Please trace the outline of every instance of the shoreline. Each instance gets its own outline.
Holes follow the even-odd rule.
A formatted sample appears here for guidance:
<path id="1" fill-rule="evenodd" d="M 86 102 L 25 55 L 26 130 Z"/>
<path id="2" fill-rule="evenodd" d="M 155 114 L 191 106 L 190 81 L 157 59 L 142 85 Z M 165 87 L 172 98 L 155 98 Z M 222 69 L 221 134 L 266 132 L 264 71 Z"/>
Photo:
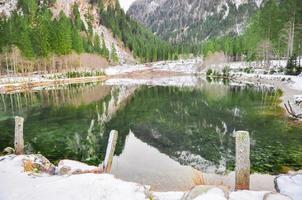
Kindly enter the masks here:
<path id="1" fill-rule="evenodd" d="M 11 154 L 4 156 L 0 156 L 0 178 L 5 184 L 0 189 L 0 198 L 9 200 L 18 199 L 30 200 L 37 199 L 51 200 L 54 199 L 64 200 L 79 199 L 89 199 L 93 200 L 104 199 L 148 200 L 152 199 L 161 200 L 178 200 L 183 199 L 187 195 L 195 195 L 204 200 L 220 199 L 221 200 L 235 200 L 247 198 L 251 200 L 264 200 L 265 195 L 274 194 L 280 195 L 281 199 L 287 200 L 284 195 L 297 195 L 301 194 L 299 182 L 301 174 L 293 175 L 285 175 L 264 180 L 262 175 L 254 174 L 259 180 L 250 181 L 258 185 L 260 180 L 265 184 L 271 184 L 275 186 L 278 191 L 266 189 L 259 190 L 251 188 L 251 190 L 237 191 L 218 182 L 211 184 L 205 184 L 197 185 L 190 189 L 182 191 L 159 191 L 153 190 L 150 186 L 133 182 L 123 181 L 110 174 L 102 173 L 99 167 L 88 165 L 77 161 L 67 160 L 61 160 L 57 167 L 52 164 L 43 156 L 38 154 L 28 155 L 17 155 Z M 291 187 L 298 187 L 297 191 L 291 189 Z M 229 177 L 232 184 L 234 177 Z M 297 177 L 297 180 L 293 181 L 292 177 Z"/>

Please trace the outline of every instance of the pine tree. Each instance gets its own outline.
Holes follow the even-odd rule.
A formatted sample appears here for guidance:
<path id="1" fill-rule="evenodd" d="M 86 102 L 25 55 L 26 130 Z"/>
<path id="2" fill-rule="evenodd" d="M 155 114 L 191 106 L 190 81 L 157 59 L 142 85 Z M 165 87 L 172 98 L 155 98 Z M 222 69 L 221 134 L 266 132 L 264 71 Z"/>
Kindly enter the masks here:
<path id="1" fill-rule="evenodd" d="M 104 35 L 102 35 L 102 45 L 101 52 L 103 53 L 101 53 L 108 61 L 109 59 L 109 50 L 107 49 L 104 37 Z"/>
<path id="2" fill-rule="evenodd" d="M 65 55 L 71 53 L 72 47 L 72 28 L 70 19 L 66 17 L 65 13 L 62 11 L 61 11 L 59 20 L 57 23 L 57 27 L 56 25 L 55 29 L 57 32 L 57 43 L 58 47 L 56 48 L 59 55 Z"/>
<path id="3" fill-rule="evenodd" d="M 102 50 L 100 44 L 100 39 L 98 34 L 95 34 L 94 41 L 94 51 L 98 53 L 102 53 Z"/>
<path id="4" fill-rule="evenodd" d="M 119 58 L 114 44 L 112 42 L 111 49 L 111 53 L 110 60 L 115 63 L 118 63 L 119 62 Z"/>
<path id="5" fill-rule="evenodd" d="M 72 49 L 76 51 L 79 54 L 83 52 L 84 50 L 83 44 L 83 40 L 81 36 L 75 27 L 73 27 L 72 30 Z"/>
<path id="6" fill-rule="evenodd" d="M 37 56 L 46 57 L 48 56 L 51 50 L 50 43 L 49 27 L 48 22 L 51 21 L 51 15 L 45 11 L 40 13 L 39 13 L 37 17 L 37 21 L 36 25 L 33 30 L 33 38 L 32 36 L 35 53 Z"/>

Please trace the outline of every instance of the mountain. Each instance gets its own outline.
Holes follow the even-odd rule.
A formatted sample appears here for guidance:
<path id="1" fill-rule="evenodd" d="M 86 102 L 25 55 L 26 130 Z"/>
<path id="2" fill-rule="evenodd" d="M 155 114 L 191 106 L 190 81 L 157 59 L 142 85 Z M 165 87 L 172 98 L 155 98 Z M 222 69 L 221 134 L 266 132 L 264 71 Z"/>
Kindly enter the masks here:
<path id="1" fill-rule="evenodd" d="M 67 65 L 76 69 L 81 66 L 96 68 L 100 65 L 107 66 L 109 61 L 112 64 L 141 61 L 146 62 L 151 61 L 164 60 L 170 58 L 176 58 L 174 55 L 174 50 L 170 44 L 164 41 L 137 22 L 129 18 L 120 7 L 118 0 L 7 0 L 0 0 L 0 60 L 6 62 L 0 62 L 0 72 L 6 73 L 9 71 L 20 72 L 27 72 L 44 70 L 57 71 L 66 70 Z M 85 57 L 86 63 L 81 58 L 82 54 L 86 54 L 93 55 L 99 59 L 102 58 L 100 64 L 96 64 L 89 58 Z M 71 56 L 76 57 L 71 63 Z"/>
<path id="2" fill-rule="evenodd" d="M 127 12 L 133 19 L 137 20 L 151 29 L 154 33 L 171 42 L 196 42 L 226 35 L 238 35 L 242 34 L 249 19 L 263 4 L 263 0 L 214 0 L 216 1 L 203 0 L 136 0 L 132 5 Z"/>

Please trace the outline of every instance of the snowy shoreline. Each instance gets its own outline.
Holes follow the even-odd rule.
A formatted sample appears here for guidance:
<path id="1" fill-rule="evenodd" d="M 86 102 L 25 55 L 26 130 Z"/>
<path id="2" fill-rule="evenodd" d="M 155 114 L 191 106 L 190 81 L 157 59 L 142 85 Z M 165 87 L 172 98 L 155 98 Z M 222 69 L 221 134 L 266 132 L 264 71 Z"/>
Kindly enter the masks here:
<path id="1" fill-rule="evenodd" d="M 292 200 L 300 200 L 302 196 L 302 175 L 290 176 L 280 176 L 276 181 L 279 190 L 282 194 L 271 191 L 226 191 L 220 186 L 210 186 L 202 185 L 194 187 L 191 191 L 181 192 L 183 191 L 159 192 L 155 192 L 151 190 L 150 186 L 147 186 L 135 183 L 127 182 L 117 179 L 114 176 L 107 174 L 90 173 L 86 170 L 92 170 L 97 167 L 87 165 L 76 161 L 71 161 L 65 160 L 60 162 L 56 170 L 59 171 L 59 175 L 51 175 L 41 172 L 37 172 L 33 167 L 30 172 L 25 164 L 30 160 L 33 164 L 42 165 L 41 156 L 31 155 L 24 155 L 18 156 L 14 155 L 0 156 L 0 181 L 1 179 L 0 196 L 0 200 L 33 200 L 37 199 L 50 200 L 56 199 L 61 200 L 80 200 L 84 199 L 97 200 L 150 200 L 150 199 L 165 200 L 241 200 L 245 199 L 250 200 L 264 200 L 268 199 L 285 200 L 291 200 L 287 196 L 291 197 Z M 70 173 L 60 175 L 60 172 L 66 172 L 66 168 Z M 79 171 L 85 171 L 86 173 L 80 174 Z"/>
<path id="2" fill-rule="evenodd" d="M 261 62 L 253 62 L 249 63 L 245 62 L 235 62 L 204 65 L 203 59 L 191 59 L 189 60 L 165 61 L 134 65 L 127 65 L 113 66 L 109 67 L 104 70 L 105 76 L 70 78 L 64 78 L 64 74 L 56 74 L 40 75 L 34 74 L 27 76 L 6 76 L 0 77 L 0 93 L 12 93 L 33 90 L 41 90 L 75 83 L 102 82 L 106 85 L 146 85 L 177 86 L 184 87 L 182 86 L 194 87 L 200 84 L 200 79 L 205 79 L 206 70 L 208 69 L 221 70 L 227 66 L 230 70 L 232 84 L 243 85 L 247 83 L 252 83 L 252 85 L 270 85 L 283 91 L 281 107 L 285 108 L 284 104 L 290 101 L 293 105 L 294 109 L 302 112 L 301 106 L 297 106 L 297 100 L 302 98 L 302 76 L 291 76 L 279 74 L 264 74 L 267 70 L 284 68 L 287 62 L 283 61 L 271 61 L 271 67 L 266 69 L 262 68 Z M 252 68 L 255 72 L 253 73 L 246 73 L 241 71 L 246 67 Z"/>

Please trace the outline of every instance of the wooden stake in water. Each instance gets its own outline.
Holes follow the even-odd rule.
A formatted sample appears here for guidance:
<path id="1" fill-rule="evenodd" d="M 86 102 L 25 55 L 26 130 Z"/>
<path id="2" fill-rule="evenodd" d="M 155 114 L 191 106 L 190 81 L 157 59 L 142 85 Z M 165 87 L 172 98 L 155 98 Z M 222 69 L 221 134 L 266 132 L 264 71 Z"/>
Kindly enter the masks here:
<path id="1" fill-rule="evenodd" d="M 23 132 L 23 128 L 24 118 L 20 117 L 15 117 L 15 134 L 14 145 L 16 154 L 19 155 L 24 154 L 24 145 Z"/>
<path id="2" fill-rule="evenodd" d="M 239 131 L 235 133 L 236 139 L 236 156 L 235 177 L 236 181 L 235 182 L 235 189 L 238 190 L 249 190 L 250 182 L 250 141 L 249 132 L 243 131 Z"/>
<path id="3" fill-rule="evenodd" d="M 104 172 L 106 173 L 110 173 L 111 171 L 113 158 L 116 145 L 118 136 L 118 132 L 114 130 L 113 129 L 110 133 L 110 134 L 107 147 L 106 154 L 104 162 Z"/>

